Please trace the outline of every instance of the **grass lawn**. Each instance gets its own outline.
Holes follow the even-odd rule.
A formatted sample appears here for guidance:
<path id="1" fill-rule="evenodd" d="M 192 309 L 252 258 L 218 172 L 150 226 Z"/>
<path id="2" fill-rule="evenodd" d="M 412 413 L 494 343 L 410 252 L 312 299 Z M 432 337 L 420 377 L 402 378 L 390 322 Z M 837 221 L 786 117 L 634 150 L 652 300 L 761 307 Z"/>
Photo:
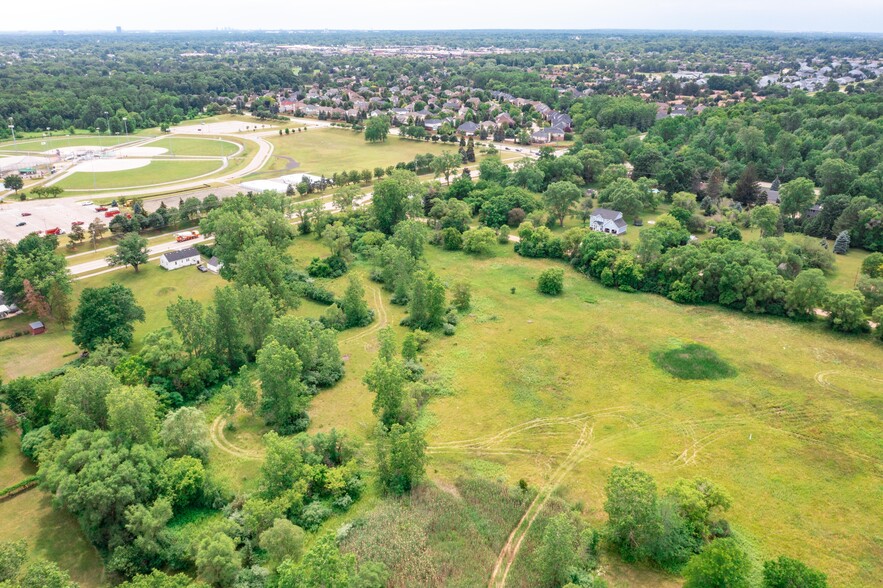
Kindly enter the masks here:
<path id="1" fill-rule="evenodd" d="M 20 452 L 19 436 L 17 431 L 8 431 L 0 441 L 0 489 L 8 487 L 21 481 L 30 476 L 36 474 L 36 468 L 35 464 L 23 456 Z"/>
<path id="2" fill-rule="evenodd" d="M 368 169 L 372 170 L 379 166 L 384 168 L 397 163 L 410 161 L 418 154 L 432 153 L 436 154 L 446 151 L 457 152 L 458 146 L 447 144 L 443 146 L 436 144 L 403 139 L 397 136 L 389 136 L 385 143 L 372 143 L 366 142 L 362 133 L 356 133 L 348 129 L 324 128 L 281 136 L 270 136 L 266 139 L 274 145 L 274 156 L 263 171 L 285 171 L 290 162 L 287 158 L 291 158 L 300 164 L 298 168 L 292 169 L 291 173 L 303 172 L 330 175 L 336 172 Z"/>
<path id="3" fill-rule="evenodd" d="M 62 365 L 75 358 L 77 350 L 71 339 L 70 329 L 64 330 L 52 321 L 47 321 L 47 331 L 43 334 L 35 336 L 27 335 L 8 340 L 0 341 L 0 376 L 5 381 L 21 376 L 39 374 Z M 29 322 L 34 321 L 32 317 L 23 314 L 0 322 L 0 332 L 4 333 L 27 330 Z"/>
<path id="4" fill-rule="evenodd" d="M 229 140 L 220 140 L 208 138 L 166 137 L 159 140 L 147 143 L 145 147 L 165 148 L 170 152 L 165 155 L 186 156 L 212 156 L 217 157 L 234 155 L 240 149 L 240 145 Z"/>
<path id="5" fill-rule="evenodd" d="M 146 166 L 134 169 L 111 172 L 92 173 L 87 171 L 77 172 L 57 183 L 57 185 L 67 190 L 102 190 L 126 188 L 134 188 L 189 179 L 211 173 L 220 170 L 222 163 L 218 160 L 154 160 Z"/>
<path id="6" fill-rule="evenodd" d="M 16 151 L 41 152 L 69 147 L 86 146 L 114 146 L 130 142 L 135 139 L 130 136 L 127 142 L 127 137 L 102 135 L 76 135 L 74 136 L 59 136 L 35 139 L 19 140 L 14 144 L 10 141 L 0 145 L 0 151 Z"/>

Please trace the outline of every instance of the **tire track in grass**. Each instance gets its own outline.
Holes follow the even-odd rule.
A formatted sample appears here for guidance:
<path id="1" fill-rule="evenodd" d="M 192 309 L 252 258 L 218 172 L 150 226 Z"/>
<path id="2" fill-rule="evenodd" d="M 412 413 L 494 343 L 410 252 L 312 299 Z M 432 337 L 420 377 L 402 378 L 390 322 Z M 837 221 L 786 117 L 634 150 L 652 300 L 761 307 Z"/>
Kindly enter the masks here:
<path id="1" fill-rule="evenodd" d="M 372 294 L 372 298 L 376 312 L 376 323 L 366 330 L 362 332 L 338 341 L 342 344 L 351 342 L 362 338 L 378 331 L 385 327 L 388 323 L 388 314 L 382 299 L 382 295 L 380 289 L 375 287 L 371 287 Z"/>
<path id="2" fill-rule="evenodd" d="M 496 561 L 488 584 L 490 588 L 505 585 L 508 574 L 517 556 L 523 541 L 537 517 L 543 509 L 551 496 L 560 483 L 580 460 L 587 438 L 592 436 L 593 428 L 589 429 L 587 421 L 583 426 L 580 434 L 567 456 L 553 472 L 549 480 L 540 490 L 518 523 L 509 536 Z"/>
<path id="3" fill-rule="evenodd" d="M 227 440 L 223 433 L 223 429 L 226 424 L 226 419 L 220 416 L 212 422 L 209 430 L 211 440 L 218 449 L 227 454 L 237 458 L 249 460 L 259 460 L 263 459 L 263 453 L 240 448 Z"/>

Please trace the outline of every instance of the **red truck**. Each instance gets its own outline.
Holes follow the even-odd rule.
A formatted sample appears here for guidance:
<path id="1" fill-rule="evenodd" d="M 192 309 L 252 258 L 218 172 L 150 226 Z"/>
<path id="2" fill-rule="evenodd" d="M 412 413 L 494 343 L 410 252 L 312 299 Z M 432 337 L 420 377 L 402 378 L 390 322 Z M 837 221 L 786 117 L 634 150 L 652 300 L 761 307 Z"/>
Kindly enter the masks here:
<path id="1" fill-rule="evenodd" d="M 120 214 L 120 212 L 117 208 L 117 210 L 111 209 L 113 210 L 108 210 L 104 213 L 106 218 L 111 218 L 119 214 Z"/>
<path id="2" fill-rule="evenodd" d="M 187 231 L 183 232 L 176 233 L 175 237 L 177 242 L 182 242 L 198 238 L 200 235 L 199 231 Z"/>
<path id="3" fill-rule="evenodd" d="M 45 232 L 46 235 L 60 235 L 61 231 L 59 227 L 54 227 L 56 228 L 47 229 Z"/>

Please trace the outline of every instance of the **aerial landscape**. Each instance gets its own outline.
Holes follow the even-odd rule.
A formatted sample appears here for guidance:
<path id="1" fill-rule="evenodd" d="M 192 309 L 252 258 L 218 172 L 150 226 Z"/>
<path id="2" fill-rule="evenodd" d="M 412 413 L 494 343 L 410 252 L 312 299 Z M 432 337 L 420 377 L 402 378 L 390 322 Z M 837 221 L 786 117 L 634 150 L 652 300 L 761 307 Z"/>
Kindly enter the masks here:
<path id="1" fill-rule="evenodd" d="M 328 13 L 292 18 L 290 5 L 180 6 L 161 0 L 155 9 L 90 1 L 77 8 L 50 0 L 43 22 L 18 6 L 0 24 L 0 492 L 0 588 L 199 588 L 568 587 L 805 588 L 883 586 L 883 8 L 857 1 L 831 17 L 817 0 L 785 9 L 749 0 L 740 9 L 679 2 L 678 16 L 645 0 L 626 0 L 621 10 L 562 0 L 560 7 L 475 6 L 455 0 L 435 17 L 399 1 L 367 6 L 343 0 Z"/>

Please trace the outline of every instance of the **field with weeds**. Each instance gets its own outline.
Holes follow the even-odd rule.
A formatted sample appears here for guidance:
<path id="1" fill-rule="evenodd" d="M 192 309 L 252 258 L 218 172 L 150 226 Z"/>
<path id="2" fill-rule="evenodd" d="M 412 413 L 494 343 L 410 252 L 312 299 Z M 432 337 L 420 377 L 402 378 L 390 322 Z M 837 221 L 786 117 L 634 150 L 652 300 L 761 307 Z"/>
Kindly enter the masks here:
<path id="1" fill-rule="evenodd" d="M 427 247 L 427 263 L 449 287 L 460 281 L 472 285 L 472 309 L 462 317 L 453 338 L 435 334 L 422 358 L 428 372 L 447 381 L 454 394 L 431 400 L 420 421 L 429 439 L 428 484 L 404 503 L 382 500 L 371 492 L 349 514 L 326 522 L 322 529 L 334 532 L 344 521 L 354 524 L 344 545 L 357 555 L 375 550 L 399 576 L 449 580 L 449 585 L 484 585 L 513 528 L 522 545 L 505 564 L 509 586 L 533 585 L 533 555 L 546 519 L 560 507 L 559 494 L 577 503 L 593 526 L 604 525 L 604 486 L 613 465 L 632 463 L 654 475 L 661 490 L 680 478 L 707 477 L 731 494 L 734 507 L 724 516 L 758 560 L 788 554 L 826 572 L 832 586 L 872 585 L 883 572 L 883 547 L 870 521 L 883 517 L 883 442 L 878 434 L 883 410 L 883 348 L 869 337 L 836 336 L 819 323 L 803 324 L 705 306 L 679 306 L 661 297 L 607 289 L 567 268 L 563 295 L 552 299 L 536 292 L 538 273 L 557 262 L 517 257 L 510 246 L 497 245 L 489 256 L 477 257 Z M 358 261 L 349 272 L 361 278 L 377 320 L 367 327 L 343 332 L 338 336 L 347 374 L 335 387 L 321 392 L 310 402 L 311 433 L 338 428 L 363 445 L 362 455 L 371 464 L 372 397 L 361 380 L 376 355 L 378 328 L 390 323 L 401 340 L 404 309 L 390 304 L 388 294 L 367 279 L 369 267 Z M 213 434 L 210 471 L 232 491 L 255 491 L 262 454 L 261 437 L 266 430 L 258 418 L 241 412 L 223 417 L 219 401 L 204 406 Z M 164 308 L 180 294 L 208 301 L 220 278 L 187 268 L 168 273 L 152 262 L 137 274 L 129 268 L 77 282 L 77 289 L 119 281 L 133 289 L 149 318 L 137 327 L 135 350 L 144 333 L 167 324 Z M 678 579 L 643 567 L 625 566 L 618 558 L 603 554 L 601 571 L 613 586 L 677 586 Z M 290 250 L 298 268 L 329 252 L 313 236 L 298 238 Z M 697 358 L 723 379 L 675 378 L 653 360 L 695 376 Z M 27 352 L 5 353 L 4 346 L 19 346 L 21 338 L 0 343 L 3 377 L 9 377 L 9 362 L 29 363 Z M 511 490 L 521 478 L 529 484 L 530 501 L 507 490 L 486 491 L 491 481 Z M 305 300 L 294 314 L 318 317 L 324 307 Z M 347 277 L 322 283 L 339 294 L 346 287 Z M 33 374 L 56 366 L 34 366 Z M 47 335 L 30 339 L 51 342 Z"/>
<path id="2" fill-rule="evenodd" d="M 523 477 L 535 485 L 561 485 L 597 523 L 603 522 L 604 484 L 613 465 L 631 463 L 653 474 L 662 488 L 680 477 L 704 476 L 724 486 L 734 499 L 727 519 L 768 557 L 785 554 L 802 559 L 828 573 L 834 586 L 867 585 L 880 576 L 881 544 L 866 524 L 870 512 L 880 518 L 883 443 L 878 435 L 883 407 L 883 348 L 868 337 L 846 337 L 830 333 L 822 327 L 736 313 L 713 307 L 679 306 L 661 297 L 610 290 L 569 270 L 566 274 L 564 296 L 549 299 L 536 292 L 536 277 L 551 261 L 521 259 L 501 247 L 494 256 L 482 259 L 429 250 L 429 263 L 449 285 L 462 280 L 473 284 L 473 309 L 454 336 L 430 347 L 428 365 L 450 378 L 455 396 L 433 400 L 428 407 L 436 426 L 430 428 L 431 466 L 439 479 L 456 479 L 471 460 L 480 459 L 496 464 L 510 483 Z M 676 379 L 653 365 L 652 353 L 688 343 L 703 343 L 736 369 L 735 377 L 713 381 Z M 571 454 L 584 431 L 584 443 Z"/>

